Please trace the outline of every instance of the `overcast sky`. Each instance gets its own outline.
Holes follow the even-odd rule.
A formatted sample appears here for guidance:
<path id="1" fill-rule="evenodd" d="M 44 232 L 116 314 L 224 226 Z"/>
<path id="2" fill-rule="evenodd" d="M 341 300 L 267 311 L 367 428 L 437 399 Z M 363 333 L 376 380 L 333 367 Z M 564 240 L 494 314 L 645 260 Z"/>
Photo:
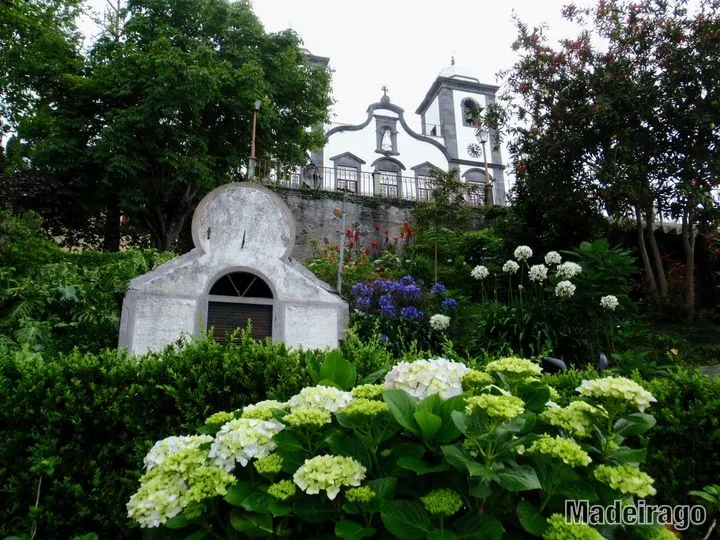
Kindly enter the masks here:
<path id="1" fill-rule="evenodd" d="M 332 109 L 333 122 L 362 123 L 368 105 L 379 100 L 382 86 L 387 84 L 391 101 L 405 109 L 407 122 L 419 131 L 420 122 L 414 112 L 437 75 L 455 57 L 457 66 L 485 83 L 497 84 L 496 73 L 512 65 L 516 57 L 510 47 L 516 36 L 512 21 L 513 11 L 530 26 L 546 22 L 550 29 L 549 35 L 554 39 L 573 35 L 575 30 L 560 17 L 560 9 L 571 0 L 502 0 L 498 1 L 466 0 L 419 1 L 405 0 L 253 0 L 254 10 L 269 32 L 292 28 L 303 38 L 305 47 L 316 55 L 329 57 L 333 74 L 333 96 L 336 102 Z M 106 0 L 90 0 L 89 4 L 101 13 Z M 578 6 L 592 5 L 592 0 L 575 0 Z"/>

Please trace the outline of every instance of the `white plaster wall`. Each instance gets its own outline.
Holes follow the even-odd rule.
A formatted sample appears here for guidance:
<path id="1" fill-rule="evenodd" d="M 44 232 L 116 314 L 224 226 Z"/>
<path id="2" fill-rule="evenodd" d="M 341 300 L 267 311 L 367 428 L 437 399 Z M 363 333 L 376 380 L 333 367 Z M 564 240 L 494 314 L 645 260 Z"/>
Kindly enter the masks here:
<path id="1" fill-rule="evenodd" d="M 426 126 L 426 135 L 430 136 L 429 132 L 433 124 L 440 126 L 439 100 L 439 96 L 436 96 L 426 111 L 424 115 Z M 439 138 L 441 138 L 442 134 L 441 132 Z"/>
<path id="2" fill-rule="evenodd" d="M 456 127 L 458 146 L 458 154 L 461 159 L 469 160 L 473 160 L 467 153 L 467 146 L 472 143 L 479 144 L 475 136 L 476 132 L 476 128 L 463 125 L 463 116 L 462 103 L 464 99 L 470 98 L 476 101 L 479 105 L 485 109 L 488 104 L 487 96 L 479 94 L 461 91 L 453 90 L 454 111 L 456 123 Z M 492 163 L 492 158 L 490 150 L 490 143 L 486 143 L 486 150 L 488 163 Z M 474 159 L 482 168 L 484 164 L 481 154 L 480 158 Z"/>
<path id="3" fill-rule="evenodd" d="M 372 163 L 383 156 L 375 151 L 377 146 L 375 120 L 373 119 L 364 129 L 355 131 L 344 131 L 335 133 L 330 136 L 324 150 L 325 167 L 332 168 L 334 165 L 330 158 L 349 151 L 366 162 L 362 170 L 369 173 L 373 172 Z M 441 150 L 428 142 L 418 140 L 408 135 L 398 120 L 397 127 L 397 147 L 399 155 L 393 157 L 399 160 L 407 169 L 402 172 L 403 176 L 414 177 L 414 172 L 411 168 L 427 161 L 442 169 L 448 170 L 448 162 Z M 374 113 L 383 116 L 391 116 L 392 111 L 377 109 Z"/>
<path id="4" fill-rule="evenodd" d="M 132 354 L 143 354 L 149 350 L 156 351 L 162 350 L 167 345 L 194 334 L 197 308 L 197 300 L 186 298 L 174 298 L 167 296 L 156 296 L 148 294 L 135 296 L 135 304 L 133 326 L 133 338 L 127 350 Z"/>
<path id="5" fill-rule="evenodd" d="M 331 307 L 286 305 L 284 314 L 285 336 L 284 342 L 290 347 L 297 347 L 301 346 L 306 349 L 317 349 L 336 348 L 338 344 L 338 327 L 331 322 L 338 320 L 338 311 Z"/>

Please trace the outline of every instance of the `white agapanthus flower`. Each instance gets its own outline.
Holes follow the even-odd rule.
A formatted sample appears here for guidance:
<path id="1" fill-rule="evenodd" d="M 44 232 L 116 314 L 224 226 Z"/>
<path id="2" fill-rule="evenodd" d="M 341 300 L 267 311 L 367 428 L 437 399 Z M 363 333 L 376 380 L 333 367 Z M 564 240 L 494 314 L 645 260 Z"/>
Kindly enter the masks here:
<path id="1" fill-rule="evenodd" d="M 351 486 L 359 486 L 365 477 L 366 468 L 351 457 L 327 455 L 321 455 L 306 460 L 297 470 L 293 476 L 294 483 L 307 494 L 318 494 L 321 490 L 325 490 L 329 499 L 334 500 L 342 487 Z"/>
<path id="2" fill-rule="evenodd" d="M 404 390 L 417 399 L 423 399 L 432 394 L 439 394 L 442 399 L 447 399 L 462 393 L 462 379 L 469 370 L 464 364 L 448 360 L 443 357 L 429 360 L 424 359 L 411 362 L 400 362 L 385 376 L 385 389 L 400 389 Z"/>
<path id="3" fill-rule="evenodd" d="M 517 272 L 519 269 L 519 264 L 513 260 L 509 260 L 504 263 L 502 270 L 505 273 L 513 274 Z"/>
<path id="4" fill-rule="evenodd" d="M 647 407 L 652 403 L 657 401 L 650 392 L 646 390 L 639 384 L 629 379 L 622 377 L 606 377 L 601 379 L 589 380 L 583 380 L 580 386 L 575 390 L 583 396 L 599 399 L 605 398 L 620 401 L 625 401 L 637 407 L 640 412 L 644 412 Z"/>
<path id="5" fill-rule="evenodd" d="M 517 260 L 521 261 L 525 261 L 532 257 L 533 253 L 532 249 L 530 247 L 525 245 L 521 245 L 516 248 L 514 252 L 514 256 Z"/>
<path id="6" fill-rule="evenodd" d="M 603 309 L 610 311 L 615 311 L 619 304 L 617 297 L 613 295 L 603 296 L 600 300 L 600 304 Z"/>
<path id="7" fill-rule="evenodd" d="M 582 272 L 582 268 L 579 264 L 572 262 L 568 261 L 559 265 L 556 272 L 557 276 L 563 279 L 571 279 Z"/>
<path id="8" fill-rule="evenodd" d="M 562 261 L 561 255 L 556 251 L 549 251 L 545 256 L 544 260 L 546 265 L 559 265 Z"/>
<path id="9" fill-rule="evenodd" d="M 486 266 L 481 265 L 477 265 L 479 266 L 475 266 L 471 272 L 471 276 L 477 280 L 483 280 L 489 276 L 489 271 Z"/>
<path id="10" fill-rule="evenodd" d="M 530 280 L 540 282 L 544 281 L 547 277 L 548 268 L 542 264 L 534 265 L 530 268 L 528 274 Z"/>
<path id="11" fill-rule="evenodd" d="M 174 436 L 168 437 L 155 443 L 144 459 L 144 463 L 146 470 L 150 470 L 157 466 L 161 465 L 167 457 L 180 451 L 191 448 L 197 448 L 203 444 L 213 441 L 213 437 L 208 435 L 195 435 L 191 436 Z"/>
<path id="12" fill-rule="evenodd" d="M 444 330 L 448 328 L 450 324 L 450 317 L 442 314 L 434 314 L 430 319 L 430 326 L 435 330 L 440 331 Z"/>
<path id="13" fill-rule="evenodd" d="M 214 459 L 217 466 L 229 472 L 235 467 L 237 461 L 244 467 L 252 459 L 257 459 L 265 457 L 275 449 L 276 445 L 272 440 L 273 436 L 284 429 L 284 425 L 274 420 L 267 420 L 240 418 L 231 421 L 222 426 L 216 436 L 209 453 L 209 457 Z"/>
<path id="14" fill-rule="evenodd" d="M 347 406 L 353 399 L 352 394 L 333 387 L 319 385 L 314 387 L 309 387 L 302 389 L 300 393 L 292 397 L 289 402 L 292 413 L 299 409 L 317 409 L 332 413 Z"/>
<path id="15" fill-rule="evenodd" d="M 576 288 L 574 284 L 567 280 L 564 280 L 559 282 L 556 286 L 555 291 L 555 295 L 559 297 L 565 297 L 565 298 L 573 296 Z"/>

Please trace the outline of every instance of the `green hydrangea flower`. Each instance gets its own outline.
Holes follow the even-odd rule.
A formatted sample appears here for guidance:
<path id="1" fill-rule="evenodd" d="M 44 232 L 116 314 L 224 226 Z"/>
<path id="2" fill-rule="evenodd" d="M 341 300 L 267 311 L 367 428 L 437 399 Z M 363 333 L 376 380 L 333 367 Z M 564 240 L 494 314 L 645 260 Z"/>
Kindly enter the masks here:
<path id="1" fill-rule="evenodd" d="M 575 523 L 567 523 L 566 518 L 560 514 L 553 514 L 547 519 L 548 527 L 542 537 L 546 540 L 604 540 L 604 537 L 595 529 L 585 524 Z"/>
<path id="2" fill-rule="evenodd" d="M 481 389 L 493 383 L 493 379 L 490 374 L 473 369 L 470 369 L 465 375 L 462 380 L 462 387 L 464 391 L 473 392 Z"/>
<path id="3" fill-rule="evenodd" d="M 625 402 L 629 405 L 637 408 L 640 412 L 644 412 L 647 407 L 652 403 L 657 401 L 650 393 L 637 383 L 629 379 L 622 377 L 606 377 L 601 379 L 591 380 L 584 380 L 576 390 L 582 395 L 602 400 L 608 399 Z"/>
<path id="4" fill-rule="evenodd" d="M 273 419 L 272 409 L 287 410 L 290 408 L 288 403 L 281 402 L 274 400 L 266 400 L 250 405 L 243 408 L 241 416 L 243 418 L 249 419 L 268 420 Z"/>
<path id="5" fill-rule="evenodd" d="M 589 455 L 573 440 L 558 436 L 554 437 L 548 435 L 544 435 L 533 442 L 533 444 L 526 450 L 530 453 L 538 453 L 559 459 L 571 467 L 586 466 L 592 461 Z"/>
<path id="6" fill-rule="evenodd" d="M 208 425 L 222 425 L 234 419 L 235 418 L 233 414 L 228 412 L 217 412 L 207 418 L 204 423 Z"/>
<path id="7" fill-rule="evenodd" d="M 329 499 L 334 501 L 342 486 L 352 486 L 357 487 L 365 477 L 366 468 L 352 458 L 343 456 L 321 455 L 307 460 L 298 469 L 293 476 L 293 480 L 300 489 L 309 494 L 318 494 L 321 490 L 325 490 Z"/>
<path id="8" fill-rule="evenodd" d="M 258 473 L 263 474 L 271 475 L 279 473 L 282 469 L 283 463 L 283 458 L 277 454 L 271 454 L 263 458 L 259 459 L 254 462 L 254 466 Z"/>
<path id="9" fill-rule="evenodd" d="M 449 517 L 458 512 L 463 505 L 462 497 L 456 491 L 448 489 L 438 489 L 430 492 L 425 496 L 420 499 L 428 512 L 433 515 Z"/>
<path id="10" fill-rule="evenodd" d="M 518 379 L 523 379 L 529 377 L 533 377 L 541 374 L 542 368 L 537 364 L 529 360 L 517 357 L 506 357 L 489 363 L 485 366 L 485 370 L 490 373 L 496 372 Z"/>
<path id="11" fill-rule="evenodd" d="M 345 407 L 339 411 L 351 418 L 369 418 L 377 416 L 390 411 L 389 406 L 385 403 L 381 401 L 377 401 L 363 398 L 359 398 L 351 402 Z"/>
<path id="12" fill-rule="evenodd" d="M 306 409 L 298 409 L 284 416 L 283 421 L 291 426 L 300 427 L 320 427 L 331 422 L 332 420 L 330 413 L 324 410 L 310 409 L 304 408 Z"/>
<path id="13" fill-rule="evenodd" d="M 364 385 L 360 385 L 352 389 L 351 393 L 354 398 L 368 399 L 375 400 L 382 400 L 382 394 L 385 386 L 378 384 L 366 384 Z"/>
<path id="14" fill-rule="evenodd" d="M 469 397 L 466 401 L 466 413 L 469 415 L 486 414 L 489 418 L 507 420 L 516 417 L 524 412 L 524 401 L 516 396 L 508 395 L 497 395 L 484 394 L 482 395 Z"/>
<path id="15" fill-rule="evenodd" d="M 550 393 L 550 400 L 555 401 L 559 401 L 560 399 L 560 395 L 558 391 L 553 387 L 548 385 L 548 389 Z"/>
<path id="16" fill-rule="evenodd" d="M 294 483 L 290 480 L 286 479 L 273 484 L 268 487 L 267 493 L 276 499 L 280 501 L 286 501 L 295 495 L 296 491 L 296 487 Z"/>
<path id="17" fill-rule="evenodd" d="M 572 436 L 583 438 L 591 436 L 594 421 L 594 417 L 601 413 L 598 408 L 583 401 L 573 401 L 567 407 L 561 408 L 552 408 L 547 410 L 540 414 L 540 418 L 544 421 L 552 425 L 562 429 Z"/>
<path id="18" fill-rule="evenodd" d="M 361 486 L 363 487 L 351 488 L 346 491 L 346 498 L 349 502 L 354 503 L 367 503 L 371 501 L 376 497 L 376 493 L 368 486 Z"/>
<path id="19" fill-rule="evenodd" d="M 199 503 L 208 498 L 225 495 L 228 487 L 236 482 L 236 478 L 215 465 L 208 455 L 208 451 L 195 447 L 187 447 L 172 453 L 142 476 L 140 487 L 127 504 L 128 516 L 143 527 L 158 527 L 188 508 L 189 504 L 194 509 L 194 503 Z"/>
<path id="20" fill-rule="evenodd" d="M 654 480 L 647 474 L 641 471 L 637 467 L 630 465 L 620 465 L 616 466 L 600 465 L 595 469 L 594 474 L 596 479 L 625 494 L 631 495 L 635 495 L 642 498 L 656 494 L 656 490 L 653 486 Z"/>

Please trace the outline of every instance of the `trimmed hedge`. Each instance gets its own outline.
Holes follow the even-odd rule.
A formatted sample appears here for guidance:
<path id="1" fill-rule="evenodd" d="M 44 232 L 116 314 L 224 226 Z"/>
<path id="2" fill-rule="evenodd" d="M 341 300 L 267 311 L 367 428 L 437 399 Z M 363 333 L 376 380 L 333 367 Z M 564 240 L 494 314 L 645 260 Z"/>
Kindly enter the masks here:
<path id="1" fill-rule="evenodd" d="M 232 410 L 266 398 L 287 399 L 311 382 L 304 365 L 310 356 L 321 353 L 289 351 L 281 344 L 256 342 L 244 336 L 239 343 L 222 345 L 208 339 L 192 343 L 181 349 L 169 348 L 161 354 L 152 354 L 142 358 L 132 358 L 111 350 L 94 355 L 75 352 L 50 358 L 25 350 L 0 349 L 0 465 L 0 536 L 29 532 L 34 517 L 37 521 L 37 538 L 66 539 L 76 534 L 95 532 L 102 538 L 129 538 L 139 534 L 130 528 L 124 506 L 137 487 L 144 456 L 155 441 L 166 436 L 193 432 L 212 412 Z M 38 508 L 33 510 L 39 482 L 42 477 Z"/>

